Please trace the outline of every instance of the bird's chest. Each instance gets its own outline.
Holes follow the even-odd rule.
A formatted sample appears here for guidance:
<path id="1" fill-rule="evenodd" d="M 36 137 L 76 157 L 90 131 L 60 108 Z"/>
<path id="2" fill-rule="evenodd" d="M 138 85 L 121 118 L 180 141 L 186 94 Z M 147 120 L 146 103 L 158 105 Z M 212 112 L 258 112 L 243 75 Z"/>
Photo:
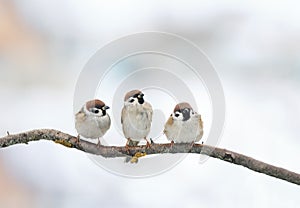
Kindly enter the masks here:
<path id="1" fill-rule="evenodd" d="M 144 111 L 140 112 L 137 112 L 136 115 L 136 120 L 139 120 L 143 122 L 143 121 L 147 121 L 148 119 L 148 114 Z"/>
<path id="2" fill-rule="evenodd" d="M 97 138 L 101 136 L 101 133 L 99 128 L 98 121 L 96 119 L 92 118 L 88 118 L 83 121 L 77 121 L 76 124 L 76 128 L 79 134 L 84 137 L 89 138 Z"/>
<path id="3" fill-rule="evenodd" d="M 92 132 L 90 133 L 95 134 L 95 132 L 99 131 L 99 123 L 100 123 L 99 119 L 95 118 L 91 117 L 93 118 L 87 118 L 84 123 L 84 127 L 86 130 L 87 131 Z"/>
<path id="4" fill-rule="evenodd" d="M 126 121 L 132 125 L 133 125 L 137 127 L 142 127 L 147 123 L 149 122 L 148 114 L 144 111 L 129 111 L 126 117 Z"/>
<path id="5" fill-rule="evenodd" d="M 190 121 L 174 121 L 174 122 L 170 130 L 171 136 L 172 137 L 179 138 L 183 138 L 183 139 L 187 137 L 189 138 L 191 137 L 195 137 L 198 130 L 198 125 L 197 121 L 193 120 L 188 120 Z"/>

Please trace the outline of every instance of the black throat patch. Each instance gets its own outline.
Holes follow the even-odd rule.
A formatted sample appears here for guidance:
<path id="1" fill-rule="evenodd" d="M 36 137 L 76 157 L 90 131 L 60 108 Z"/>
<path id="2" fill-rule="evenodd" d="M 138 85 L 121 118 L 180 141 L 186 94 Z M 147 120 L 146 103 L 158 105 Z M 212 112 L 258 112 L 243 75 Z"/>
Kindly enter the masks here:
<path id="1" fill-rule="evenodd" d="M 182 110 L 183 117 L 183 121 L 186 121 L 190 119 L 190 110 L 189 109 L 186 109 Z"/>
<path id="2" fill-rule="evenodd" d="M 144 102 L 144 98 L 138 98 L 138 103 L 140 104 L 144 104 L 145 100 Z"/>

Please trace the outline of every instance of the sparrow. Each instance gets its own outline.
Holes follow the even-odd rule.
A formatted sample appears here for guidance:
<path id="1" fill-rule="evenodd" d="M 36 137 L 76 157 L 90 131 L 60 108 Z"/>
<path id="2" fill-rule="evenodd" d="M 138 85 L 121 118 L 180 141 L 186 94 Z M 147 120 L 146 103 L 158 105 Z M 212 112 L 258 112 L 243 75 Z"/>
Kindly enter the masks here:
<path id="1" fill-rule="evenodd" d="M 190 104 L 185 102 L 186 103 L 180 103 L 176 105 L 172 114 L 171 114 L 164 127 L 164 133 L 169 141 L 173 144 L 174 142 L 177 143 L 192 143 L 200 141 L 203 135 L 203 123 L 201 117 L 201 115 L 195 112 L 194 111 Z"/>
<path id="2" fill-rule="evenodd" d="M 127 140 L 126 147 L 131 146 L 137 146 L 139 142 L 143 139 L 145 139 L 149 148 L 150 144 L 147 138 L 149 134 L 151 126 L 153 111 L 152 107 L 149 103 L 144 101 L 144 94 L 139 90 L 132 90 L 125 95 L 124 101 L 124 105 L 122 110 L 121 119 L 122 127 L 124 135 Z"/>
<path id="3" fill-rule="evenodd" d="M 109 108 L 103 101 L 95 99 L 95 100 L 88 101 L 75 116 L 75 127 L 78 133 L 78 142 L 79 140 L 79 136 L 82 136 L 86 138 L 94 139 L 98 139 L 98 144 L 96 145 L 101 145 L 100 139 L 108 130 L 110 128 L 111 122 L 110 116 L 106 112 Z"/>

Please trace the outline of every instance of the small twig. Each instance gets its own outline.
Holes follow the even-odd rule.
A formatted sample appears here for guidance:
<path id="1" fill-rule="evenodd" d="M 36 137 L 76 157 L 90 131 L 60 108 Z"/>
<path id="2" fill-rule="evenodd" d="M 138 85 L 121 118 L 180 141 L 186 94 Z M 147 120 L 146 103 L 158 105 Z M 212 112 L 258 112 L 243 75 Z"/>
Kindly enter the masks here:
<path id="1" fill-rule="evenodd" d="M 45 129 L 41 129 L 13 135 L 8 134 L 8 135 L 0 139 L 0 148 L 11 146 L 16 144 L 27 143 L 32 141 L 45 140 L 53 141 L 66 147 L 73 148 L 89 153 L 102 156 L 106 158 L 112 158 L 129 156 L 142 157 L 139 153 L 142 153 L 146 155 L 159 154 L 168 154 L 185 153 L 202 154 L 234 164 L 243 166 L 251 170 L 261 173 L 299 185 L 300 185 L 300 174 L 278 167 L 268 164 L 244 155 L 224 149 L 214 147 L 202 144 L 174 144 L 170 145 L 170 143 L 162 144 L 152 143 L 150 149 L 145 145 L 134 147 L 104 146 L 95 144 L 81 140 L 78 144 L 78 138 L 56 130 Z"/>

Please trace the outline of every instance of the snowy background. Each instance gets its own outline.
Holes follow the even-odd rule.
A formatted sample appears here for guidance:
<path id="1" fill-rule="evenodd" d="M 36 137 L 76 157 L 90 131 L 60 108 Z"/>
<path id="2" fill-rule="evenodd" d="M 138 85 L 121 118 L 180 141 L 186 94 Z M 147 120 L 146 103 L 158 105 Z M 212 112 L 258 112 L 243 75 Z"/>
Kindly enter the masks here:
<path id="1" fill-rule="evenodd" d="M 177 34 L 193 41 L 209 56 L 219 74 L 225 93 L 227 109 L 226 127 L 219 146 L 248 155 L 269 163 L 300 173 L 299 153 L 300 141 L 300 23 L 299 3 L 294 1 L 275 2 L 271 1 L 229 1 L 225 3 L 221 1 L 167 1 L 154 2 L 140 1 L 74 1 L 0 0 L 0 135 L 5 135 L 7 131 L 14 133 L 40 128 L 54 128 L 76 135 L 73 122 L 73 97 L 75 85 L 80 72 L 90 57 L 105 44 L 115 39 L 131 33 L 146 31 L 163 31 Z M 139 179 L 130 179 L 113 175 L 97 166 L 83 153 L 44 141 L 22 145 L 17 145 L 0 151 L 0 207 L 60 207 L 64 208 L 91 207 L 200 207 L 297 207 L 300 202 L 299 196 L 300 190 L 298 186 L 260 174 L 212 158 L 202 165 L 198 163 L 199 156 L 191 155 L 170 171 L 155 177 Z"/>

